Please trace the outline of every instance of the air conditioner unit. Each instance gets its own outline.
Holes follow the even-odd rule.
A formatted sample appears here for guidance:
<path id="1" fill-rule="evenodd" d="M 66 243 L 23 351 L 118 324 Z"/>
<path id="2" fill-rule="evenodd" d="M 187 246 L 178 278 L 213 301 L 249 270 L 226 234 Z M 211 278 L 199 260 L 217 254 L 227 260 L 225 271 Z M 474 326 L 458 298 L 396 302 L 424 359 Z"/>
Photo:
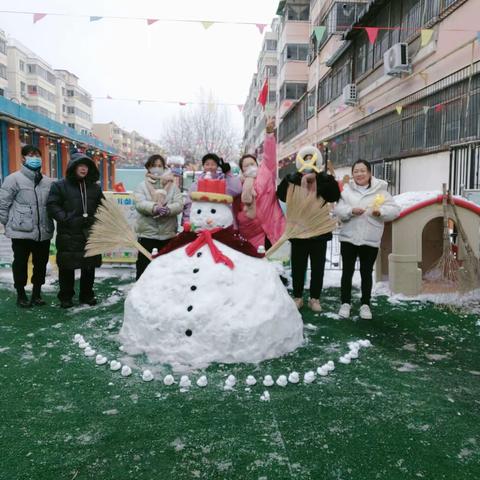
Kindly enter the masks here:
<path id="1" fill-rule="evenodd" d="M 408 43 L 397 43 L 384 53 L 384 74 L 392 76 L 398 76 L 404 73 L 409 73 L 411 70 L 411 66 L 409 62 L 408 55 Z"/>
<path id="2" fill-rule="evenodd" d="M 357 104 L 357 88 L 356 84 L 352 83 L 353 84 L 348 84 L 344 87 L 343 92 L 343 98 L 344 104 L 351 106 L 353 106 Z"/>

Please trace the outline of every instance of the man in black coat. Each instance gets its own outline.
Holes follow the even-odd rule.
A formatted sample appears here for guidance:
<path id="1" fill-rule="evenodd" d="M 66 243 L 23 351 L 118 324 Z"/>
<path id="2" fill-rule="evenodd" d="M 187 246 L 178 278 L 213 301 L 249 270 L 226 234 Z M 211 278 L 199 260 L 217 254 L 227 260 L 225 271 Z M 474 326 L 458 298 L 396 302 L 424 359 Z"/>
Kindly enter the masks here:
<path id="1" fill-rule="evenodd" d="M 47 202 L 47 209 L 49 214 L 57 223 L 56 245 L 57 249 L 57 264 L 59 271 L 59 281 L 60 289 L 58 296 L 62 308 L 69 308 L 73 306 L 72 298 L 75 294 L 74 287 L 74 278 L 75 269 L 81 269 L 79 301 L 89 305 L 96 305 L 96 300 L 93 289 L 96 268 L 101 266 L 101 255 L 84 258 L 85 248 L 90 228 L 94 222 L 94 215 L 103 197 L 102 189 L 97 182 L 99 178 L 99 171 L 92 159 L 82 153 L 74 153 L 68 165 L 65 178 L 53 183 Z"/>

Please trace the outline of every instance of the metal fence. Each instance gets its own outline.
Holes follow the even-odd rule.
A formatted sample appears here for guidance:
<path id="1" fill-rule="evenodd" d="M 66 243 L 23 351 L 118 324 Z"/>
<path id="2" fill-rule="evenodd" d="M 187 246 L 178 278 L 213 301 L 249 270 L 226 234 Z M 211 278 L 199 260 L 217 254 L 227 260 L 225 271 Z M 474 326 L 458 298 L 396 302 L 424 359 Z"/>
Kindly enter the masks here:
<path id="1" fill-rule="evenodd" d="M 466 144 L 453 146 L 450 152 L 449 187 L 451 192 L 456 195 L 461 194 L 464 189 L 473 190 L 480 189 L 480 140 Z"/>

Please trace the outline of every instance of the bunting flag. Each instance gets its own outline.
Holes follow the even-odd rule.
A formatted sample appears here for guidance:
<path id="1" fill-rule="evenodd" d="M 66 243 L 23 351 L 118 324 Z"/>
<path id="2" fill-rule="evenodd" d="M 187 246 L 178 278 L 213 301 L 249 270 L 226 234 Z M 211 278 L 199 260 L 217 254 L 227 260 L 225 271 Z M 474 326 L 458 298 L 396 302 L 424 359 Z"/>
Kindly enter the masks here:
<path id="1" fill-rule="evenodd" d="M 318 27 L 314 27 L 313 31 L 318 45 L 319 44 L 320 44 L 325 34 L 326 30 L 326 26 L 316 26 Z"/>
<path id="2" fill-rule="evenodd" d="M 240 104 L 237 105 L 237 106 L 240 112 L 243 112 L 244 105 Z"/>
<path id="3" fill-rule="evenodd" d="M 93 22 L 101 20 L 104 17 L 100 16 L 90 16 L 89 18 L 90 22 Z"/>
<path id="4" fill-rule="evenodd" d="M 200 22 L 206 31 L 207 30 L 214 24 L 214 22 L 210 21 L 202 21 Z"/>
<path id="5" fill-rule="evenodd" d="M 267 26 L 267 24 L 262 24 L 259 23 L 255 24 L 255 25 L 259 31 L 261 35 L 262 33 L 263 35 L 264 30 Z"/>
<path id="6" fill-rule="evenodd" d="M 397 113 L 398 113 L 400 116 L 403 110 L 403 106 L 399 105 L 396 108 Z"/>
<path id="7" fill-rule="evenodd" d="M 429 106 L 423 106 L 423 110 L 424 114 L 427 114 L 430 108 Z"/>
<path id="8" fill-rule="evenodd" d="M 47 14 L 43 13 L 34 13 L 33 16 L 33 22 L 34 24 L 41 20 L 47 16 Z"/>
<path id="9" fill-rule="evenodd" d="M 421 47 L 424 47 L 429 44 L 432 38 L 433 34 L 433 29 L 422 29 L 421 32 Z"/>
<path id="10" fill-rule="evenodd" d="M 149 26 L 159 21 L 159 19 L 147 19 L 146 21 L 148 26 Z"/>
<path id="11" fill-rule="evenodd" d="M 379 31 L 379 27 L 364 27 L 366 32 L 367 33 L 370 44 L 374 44 L 377 38 Z"/>
<path id="12" fill-rule="evenodd" d="M 264 84 L 259 94 L 258 99 L 258 101 L 262 106 L 264 110 L 268 99 L 269 88 L 268 75 L 265 80 Z"/>
<path id="13" fill-rule="evenodd" d="M 188 104 L 185 102 L 178 102 L 180 106 L 185 106 Z"/>
<path id="14" fill-rule="evenodd" d="M 137 101 L 138 105 L 141 105 L 142 101 L 140 100 Z"/>
<path id="15" fill-rule="evenodd" d="M 437 104 L 436 106 L 435 104 L 434 110 L 435 108 L 435 112 L 440 112 L 444 109 L 444 105 L 442 104 Z"/>
<path id="16" fill-rule="evenodd" d="M 106 98 L 110 100 L 114 99 L 109 95 L 107 95 Z"/>

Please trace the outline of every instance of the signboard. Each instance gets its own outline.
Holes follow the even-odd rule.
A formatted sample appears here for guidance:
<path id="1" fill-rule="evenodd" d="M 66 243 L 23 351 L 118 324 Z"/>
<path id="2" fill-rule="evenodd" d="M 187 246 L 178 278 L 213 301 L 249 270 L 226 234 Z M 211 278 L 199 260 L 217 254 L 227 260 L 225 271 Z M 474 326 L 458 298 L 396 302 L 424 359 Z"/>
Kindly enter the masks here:
<path id="1" fill-rule="evenodd" d="M 133 193 L 129 192 L 124 193 L 110 192 L 104 192 L 105 196 L 114 200 L 124 213 L 128 223 L 134 231 L 137 215 L 134 203 L 134 198 Z M 125 249 L 120 249 L 104 254 L 102 258 L 104 263 L 113 263 L 132 264 L 136 262 L 138 253 L 136 249 L 124 248 Z"/>
<path id="2" fill-rule="evenodd" d="M 480 205 L 480 189 L 465 189 L 462 191 L 462 195 L 468 200 L 477 204 L 478 205 Z"/>

